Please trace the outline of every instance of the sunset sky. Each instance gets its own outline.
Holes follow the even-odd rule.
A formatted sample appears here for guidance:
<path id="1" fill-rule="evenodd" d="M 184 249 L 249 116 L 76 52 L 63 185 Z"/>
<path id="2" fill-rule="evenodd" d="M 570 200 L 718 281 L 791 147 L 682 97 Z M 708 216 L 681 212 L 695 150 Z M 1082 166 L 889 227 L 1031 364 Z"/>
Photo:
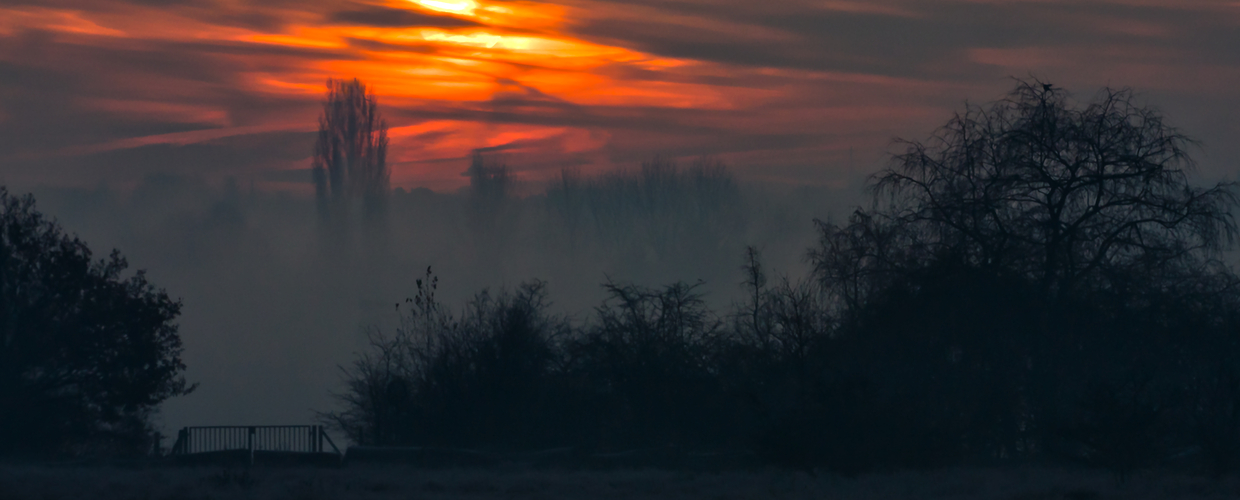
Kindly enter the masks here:
<path id="1" fill-rule="evenodd" d="M 1234 176 L 1240 153 L 1240 2 L 1228 0 L 774 0 L 543 0 L 0 0 L 0 181 L 12 185 L 123 186 L 155 173 L 186 175 L 216 181 L 229 177 L 267 187 L 307 191 L 309 159 L 324 83 L 329 78 L 359 78 L 374 88 L 391 129 L 390 161 L 395 186 L 452 190 L 467 182 L 461 175 L 473 150 L 496 154 L 525 180 L 540 181 L 570 167 L 589 172 L 633 164 L 658 154 L 674 157 L 719 156 L 745 178 L 786 183 L 837 184 L 880 164 L 894 137 L 922 139 L 964 103 L 994 100 L 1012 86 L 1011 77 L 1038 76 L 1086 99 L 1104 85 L 1135 87 L 1185 132 L 1204 141 L 1198 156 L 1210 176 Z"/>

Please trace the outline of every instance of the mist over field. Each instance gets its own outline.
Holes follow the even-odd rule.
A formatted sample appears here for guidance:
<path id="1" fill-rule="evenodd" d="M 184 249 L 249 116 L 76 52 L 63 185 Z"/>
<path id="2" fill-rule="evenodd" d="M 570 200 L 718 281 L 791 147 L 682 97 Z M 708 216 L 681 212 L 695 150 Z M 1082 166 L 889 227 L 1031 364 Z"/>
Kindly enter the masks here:
<path id="1" fill-rule="evenodd" d="M 840 187 L 783 185 L 746 181 L 725 170 L 693 178 L 693 159 L 663 166 L 663 184 L 644 187 L 641 164 L 593 176 L 572 172 L 552 183 L 521 186 L 522 194 L 508 193 L 484 207 L 469 186 L 453 192 L 396 189 L 387 221 L 375 228 L 358 218 L 342 229 L 322 224 L 310 193 L 263 190 L 231 178 L 221 182 L 179 175 L 150 175 L 133 187 L 64 188 L 34 187 L 40 209 L 89 243 L 97 254 L 120 248 L 135 269 L 146 269 L 151 280 L 185 303 L 180 323 L 188 380 L 202 384 L 194 393 L 165 402 L 162 419 L 165 436 L 186 425 L 302 424 L 312 420 L 315 412 L 335 409 L 331 393 L 341 389 L 339 365 L 347 365 L 367 347 L 367 328 L 392 329 L 399 317 L 394 305 L 414 294 L 414 281 L 430 266 L 441 279 L 440 298 L 455 309 L 482 289 L 496 290 L 539 278 L 547 282 L 555 310 L 584 320 L 605 296 L 600 284 L 607 280 L 651 286 L 702 281 L 707 302 L 722 310 L 741 297 L 743 250 L 750 245 L 761 248 L 771 271 L 799 277 L 808 269 L 804 255 L 816 237 L 812 219 L 844 218 L 862 201 L 860 173 Z"/>

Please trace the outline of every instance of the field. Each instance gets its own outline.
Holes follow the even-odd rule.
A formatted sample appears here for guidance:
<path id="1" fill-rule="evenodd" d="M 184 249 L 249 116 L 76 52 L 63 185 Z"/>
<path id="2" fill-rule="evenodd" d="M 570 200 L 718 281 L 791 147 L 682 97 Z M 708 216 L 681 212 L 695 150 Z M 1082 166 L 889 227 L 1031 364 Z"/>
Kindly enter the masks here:
<path id="1" fill-rule="evenodd" d="M 1240 482 L 1235 477 L 1221 480 L 1170 474 L 1146 474 L 1120 483 L 1107 473 L 1029 467 L 1005 469 L 956 469 L 932 472 L 904 472 L 847 478 L 832 475 L 774 470 L 712 473 L 639 470 L 603 471 L 558 471 L 519 469 L 463 470 L 430 470 L 391 466 L 333 468 L 281 467 L 227 468 L 217 467 L 1 465 L 0 470 L 0 498 L 7 500 L 131 499 L 146 500 L 223 500 L 430 499 L 712 499 L 835 499 L 846 500 L 913 499 L 1009 499 L 1013 500 L 1162 499 L 1209 499 L 1240 498 Z"/>

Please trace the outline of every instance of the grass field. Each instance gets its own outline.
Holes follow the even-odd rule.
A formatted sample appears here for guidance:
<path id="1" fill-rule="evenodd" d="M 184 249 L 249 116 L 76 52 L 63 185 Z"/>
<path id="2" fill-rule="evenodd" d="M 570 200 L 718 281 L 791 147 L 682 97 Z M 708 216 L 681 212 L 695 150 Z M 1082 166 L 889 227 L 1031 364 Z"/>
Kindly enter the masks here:
<path id="1" fill-rule="evenodd" d="M 0 498 L 7 500 L 122 500 L 202 500 L 439 499 L 831 499 L 1007 499 L 1016 500 L 1069 499 L 1240 499 L 1240 480 L 1229 478 L 1221 480 L 1168 474 L 1148 474 L 1120 483 L 1107 473 L 1025 467 L 1009 469 L 955 469 L 932 472 L 905 472 L 848 478 L 777 470 L 715 473 L 654 471 L 558 471 L 509 469 L 487 470 L 429 470 L 390 466 L 331 468 L 290 467 L 223 468 L 219 467 L 141 467 L 1 465 L 0 470 Z"/>

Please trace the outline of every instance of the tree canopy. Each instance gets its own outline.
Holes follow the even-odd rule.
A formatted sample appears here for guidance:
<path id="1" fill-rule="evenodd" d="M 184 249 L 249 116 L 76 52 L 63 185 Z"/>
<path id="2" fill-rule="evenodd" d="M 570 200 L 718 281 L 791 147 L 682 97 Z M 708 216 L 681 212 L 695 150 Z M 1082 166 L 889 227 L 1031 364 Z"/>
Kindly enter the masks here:
<path id="1" fill-rule="evenodd" d="M 982 453 L 997 457 L 1053 455 L 1131 470 L 1200 444 L 1206 435 L 1219 436 L 1240 423 L 1186 402 L 1202 399 L 1206 387 L 1230 387 L 1237 344 L 1235 314 L 1240 308 L 1240 280 L 1222 258 L 1237 233 L 1235 185 L 1196 186 L 1191 180 L 1193 141 L 1168 124 L 1156 109 L 1138 104 L 1132 90 L 1104 89 L 1095 100 L 1079 104 L 1060 88 L 1038 81 L 1021 81 L 1006 98 L 983 106 L 967 106 L 926 142 L 904 141 L 891 166 L 872 176 L 873 205 L 856 211 L 843 226 L 820 222 L 820 245 L 810 252 L 820 286 L 836 300 L 838 350 L 871 353 L 838 362 L 851 366 L 900 409 L 916 408 L 917 420 L 900 425 L 922 429 L 921 436 L 948 436 L 950 441 L 927 444 L 917 454 L 934 462 Z M 1218 396 L 1223 401 L 1236 401 L 1235 390 Z M 1240 450 L 1232 447 L 1226 460 L 1240 459 Z"/>
<path id="2" fill-rule="evenodd" d="M 1130 89 L 1105 89 L 1096 100 L 1080 105 L 1061 89 L 1038 81 L 1021 81 L 1006 99 L 984 106 L 969 105 L 925 142 L 901 141 L 906 150 L 894 156 L 893 166 L 873 177 L 874 206 L 854 214 L 845 228 L 822 224 L 825 251 L 814 253 L 820 276 L 855 301 L 860 288 L 859 276 L 881 276 L 899 266 L 921 266 L 934 259 L 951 259 L 961 264 L 1016 274 L 1036 281 L 1048 295 L 1069 296 L 1080 287 L 1116 289 L 1140 273 L 1165 278 L 1215 263 L 1218 252 L 1233 242 L 1238 228 L 1231 210 L 1237 203 L 1234 185 L 1225 182 L 1205 189 L 1188 182 L 1194 163 L 1188 152 L 1195 142 L 1168 124 L 1156 109 L 1139 105 Z"/>
<path id="3" fill-rule="evenodd" d="M 65 233 L 60 226 L 37 212 L 33 196 L 14 196 L 0 186 L 0 410 L 0 454 L 43 455 L 146 452 L 152 437 L 150 417 L 161 401 L 193 390 L 182 377 L 181 345 L 176 320 L 182 305 L 148 282 L 142 270 L 125 277 L 128 264 L 118 251 L 97 260 L 84 241 Z"/>

